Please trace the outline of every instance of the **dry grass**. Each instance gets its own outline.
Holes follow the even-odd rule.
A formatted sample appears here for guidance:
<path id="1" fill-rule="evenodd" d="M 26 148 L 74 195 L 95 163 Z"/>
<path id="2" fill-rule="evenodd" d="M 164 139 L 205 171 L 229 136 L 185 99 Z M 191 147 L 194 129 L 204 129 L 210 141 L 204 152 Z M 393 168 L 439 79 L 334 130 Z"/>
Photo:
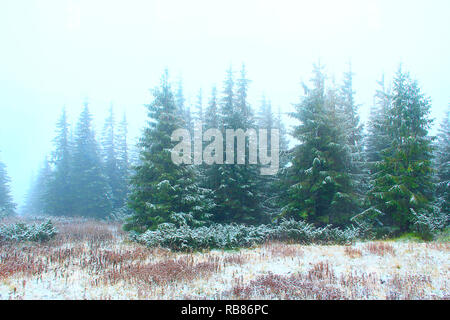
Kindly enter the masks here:
<path id="1" fill-rule="evenodd" d="M 118 224 L 81 219 L 61 219 L 54 222 L 60 233 L 55 239 L 43 244 L 31 243 L 7 244 L 0 245 L 0 299 L 211 299 L 449 299 L 449 243 L 394 243 L 380 242 L 358 243 L 352 246 L 308 246 L 271 242 L 255 248 L 231 252 L 215 250 L 207 253 L 176 253 L 163 249 L 151 249 L 125 241 L 125 237 Z"/>
<path id="2" fill-rule="evenodd" d="M 348 246 L 346 246 L 345 249 L 345 254 L 351 258 L 358 258 L 362 257 L 362 251 L 356 248 Z"/>
<path id="3" fill-rule="evenodd" d="M 388 254 L 393 255 L 395 255 L 395 251 L 392 245 L 388 243 L 380 242 L 374 242 L 372 243 L 368 243 L 365 248 L 369 253 L 381 256 L 384 256 Z"/>
<path id="4" fill-rule="evenodd" d="M 300 257 L 304 254 L 302 250 L 294 246 L 290 246 L 283 243 L 277 242 L 270 242 L 264 245 L 265 250 L 267 250 L 272 257 Z"/>

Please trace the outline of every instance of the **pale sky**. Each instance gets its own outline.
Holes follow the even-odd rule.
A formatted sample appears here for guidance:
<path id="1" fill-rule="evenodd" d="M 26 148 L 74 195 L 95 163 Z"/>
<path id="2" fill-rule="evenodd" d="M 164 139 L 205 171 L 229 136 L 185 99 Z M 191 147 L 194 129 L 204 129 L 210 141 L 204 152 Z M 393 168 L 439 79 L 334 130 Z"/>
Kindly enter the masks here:
<path id="1" fill-rule="evenodd" d="M 108 108 L 113 103 L 118 118 L 126 111 L 132 136 L 136 138 L 145 122 L 146 111 L 142 104 L 151 102 L 150 89 L 157 85 L 164 68 L 168 67 L 174 82 L 182 77 L 188 100 L 195 101 L 198 89 L 202 88 L 205 101 L 214 83 L 220 89 L 227 69 L 230 64 L 237 70 L 245 63 L 251 80 L 250 101 L 256 108 L 263 93 L 285 112 L 292 111 L 292 103 L 297 103 L 302 92 L 300 82 L 309 79 L 312 64 L 320 59 L 330 76 L 334 75 L 338 83 L 350 60 L 355 74 L 354 83 L 362 119 L 366 120 L 376 86 L 383 73 L 390 79 L 400 63 L 418 80 L 421 88 L 432 100 L 432 114 L 438 124 L 449 104 L 450 74 L 450 0 L 413 1 L 399 0 L 339 0 L 292 1 L 284 0 L 178 0 L 147 1 L 135 0 L 117 1 L 107 0 L 1 0 L 0 6 L 0 159 L 7 165 L 15 200 L 20 204 L 29 185 L 32 173 L 36 173 L 45 155 L 51 152 L 56 122 L 64 105 L 67 109 L 71 120 L 75 124 L 84 101 L 88 100 L 99 133 Z"/>

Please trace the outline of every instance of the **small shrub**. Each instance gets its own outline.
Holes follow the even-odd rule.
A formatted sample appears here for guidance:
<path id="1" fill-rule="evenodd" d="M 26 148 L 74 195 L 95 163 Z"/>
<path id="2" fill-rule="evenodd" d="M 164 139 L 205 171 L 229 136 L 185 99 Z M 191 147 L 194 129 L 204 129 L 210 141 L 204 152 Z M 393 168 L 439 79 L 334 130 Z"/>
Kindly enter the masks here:
<path id="1" fill-rule="evenodd" d="M 312 225 L 302 221 L 285 220 L 278 224 L 270 225 L 249 226 L 230 224 L 215 224 L 208 227 L 204 226 L 195 228 L 184 226 L 177 228 L 174 224 L 166 223 L 159 225 L 156 230 L 149 230 L 142 234 L 130 233 L 130 239 L 143 244 L 149 247 L 158 247 L 169 248 L 176 251 L 188 251 L 210 249 L 232 249 L 248 247 L 264 243 L 271 240 L 284 241 L 307 244 L 313 243 L 326 244 L 346 244 L 355 240 L 359 235 L 359 230 L 355 228 L 351 228 L 343 230 L 329 227 L 317 228 Z"/>
<path id="2" fill-rule="evenodd" d="M 6 225 L 0 226 L 0 242 L 17 241 L 31 241 L 40 242 L 47 241 L 51 239 L 58 233 L 50 219 L 46 222 L 39 224 L 27 225 L 23 223 L 17 223 L 10 225 Z"/>
<path id="3" fill-rule="evenodd" d="M 430 212 L 425 211 L 421 212 L 417 212 L 412 209 L 411 210 L 415 220 L 414 225 L 414 230 L 425 240 L 432 240 L 436 234 L 440 231 L 444 229 L 448 226 L 449 217 L 448 213 L 442 212 L 438 207 L 434 207 Z"/>

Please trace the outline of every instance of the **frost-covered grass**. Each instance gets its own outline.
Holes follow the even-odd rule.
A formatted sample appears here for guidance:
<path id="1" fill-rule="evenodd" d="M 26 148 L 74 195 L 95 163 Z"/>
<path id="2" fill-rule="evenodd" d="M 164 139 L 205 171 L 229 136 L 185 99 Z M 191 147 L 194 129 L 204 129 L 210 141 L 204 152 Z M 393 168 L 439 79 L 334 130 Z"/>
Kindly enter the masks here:
<path id="1" fill-rule="evenodd" d="M 118 224 L 81 219 L 55 219 L 54 224 L 59 232 L 54 238 L 46 242 L 20 242 L 0 244 L 0 299 L 7 299 L 450 299 L 450 244 L 446 242 L 418 242 L 396 241 L 358 242 L 348 245 L 319 245 L 291 244 L 275 241 L 255 245 L 249 248 L 234 251 L 219 249 L 195 253 L 177 252 L 159 248 L 151 248 L 129 241 Z"/>

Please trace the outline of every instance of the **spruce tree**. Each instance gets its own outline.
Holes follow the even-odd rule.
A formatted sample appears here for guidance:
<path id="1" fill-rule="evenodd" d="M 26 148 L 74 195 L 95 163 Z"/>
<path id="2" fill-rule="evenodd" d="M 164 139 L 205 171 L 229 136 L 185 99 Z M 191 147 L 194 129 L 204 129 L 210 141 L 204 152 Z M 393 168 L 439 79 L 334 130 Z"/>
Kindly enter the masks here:
<path id="1" fill-rule="evenodd" d="M 180 115 L 183 117 L 185 124 L 186 127 L 192 135 L 193 131 L 193 122 L 191 110 L 189 105 L 186 104 L 186 99 L 184 95 L 183 84 L 182 80 L 181 79 L 178 81 L 176 93 L 174 99 L 177 109 Z"/>
<path id="2" fill-rule="evenodd" d="M 386 87 L 384 77 L 378 82 L 379 87 L 374 97 L 374 104 L 371 108 L 370 115 L 367 127 L 367 133 L 365 137 L 365 145 L 364 158 L 366 162 L 366 169 L 370 174 L 374 172 L 376 163 L 382 159 L 382 154 L 389 146 L 391 141 L 388 135 L 388 113 L 391 103 L 391 98 L 390 89 Z"/>
<path id="3" fill-rule="evenodd" d="M 279 184 L 279 174 L 283 165 L 283 161 L 280 161 L 278 174 L 274 175 L 259 175 L 258 180 L 261 207 L 264 213 L 265 213 L 272 217 L 279 213 L 278 203 L 277 202 L 282 191 Z M 261 150 L 261 151 L 271 155 L 272 148 L 271 133 L 271 129 L 278 129 L 280 136 L 279 140 L 280 144 L 278 149 L 282 143 L 284 143 L 282 130 L 280 130 L 281 125 L 281 121 L 275 118 L 272 109 L 271 102 L 263 95 L 260 107 L 257 117 L 257 122 L 258 128 L 267 130 L 267 150 Z M 277 148 L 276 152 L 282 153 L 281 147 L 279 151 Z"/>
<path id="4" fill-rule="evenodd" d="M 353 73 L 350 65 L 348 71 L 344 73 L 344 79 L 338 93 L 338 111 L 341 112 L 341 117 L 344 121 L 339 125 L 342 125 L 350 154 L 349 173 L 355 190 L 359 196 L 358 198 L 362 200 L 367 190 L 367 183 L 368 177 L 365 165 L 363 142 L 363 126 L 360 122 L 358 111 L 359 106 L 355 102 L 353 84 Z M 363 201 L 359 201 L 361 206 Z"/>
<path id="5" fill-rule="evenodd" d="M 219 188 L 221 184 L 221 172 L 220 170 L 221 164 L 215 163 L 210 164 L 205 164 L 200 168 L 202 168 L 201 173 L 202 184 L 204 187 L 213 191 L 212 196 L 215 201 L 219 199 L 216 192 Z M 214 86 L 211 91 L 211 96 L 208 103 L 204 117 L 204 128 L 205 132 L 210 129 L 218 129 L 222 131 L 221 122 L 221 117 L 219 111 L 219 107 L 217 99 L 217 90 Z M 206 145 L 211 142 L 205 142 Z M 212 138 L 213 140 L 216 138 Z M 214 215 L 213 218 L 215 220 Z"/>
<path id="6" fill-rule="evenodd" d="M 74 149 L 72 159 L 72 174 L 73 206 L 72 215 L 79 216 L 84 216 L 96 218 L 106 218 L 111 212 L 112 205 L 111 202 L 111 192 L 107 182 L 106 176 L 104 175 L 100 149 L 92 126 L 92 118 L 86 103 L 77 123 L 74 140 Z"/>
<path id="7" fill-rule="evenodd" d="M 266 219 L 261 210 L 260 205 L 260 200 L 258 192 L 258 181 L 259 169 L 257 165 L 249 163 L 249 141 L 245 138 L 245 151 L 244 164 L 238 164 L 237 142 L 235 138 L 234 145 L 234 159 L 229 159 L 233 164 L 224 164 L 217 167 L 220 173 L 218 177 L 220 180 L 218 188 L 214 190 L 216 209 L 213 218 L 216 222 L 227 223 L 236 222 L 234 223 L 255 224 L 260 223 Z M 226 129 L 236 130 L 241 129 L 245 132 L 249 129 L 255 129 L 254 115 L 251 107 L 247 100 L 247 93 L 249 81 L 246 77 L 245 65 L 243 66 L 235 89 L 235 83 L 232 68 L 228 70 L 224 86 L 223 96 L 220 107 L 221 112 L 220 126 L 226 141 Z M 226 163 L 227 156 L 226 147 L 224 143 L 224 158 Z"/>
<path id="8" fill-rule="evenodd" d="M 348 167 L 350 156 L 347 146 L 346 135 L 342 126 L 343 120 L 337 107 L 337 92 L 332 88 L 328 90 L 325 86 L 325 76 L 320 66 L 314 66 L 314 78 L 310 81 L 314 87 L 310 88 L 304 85 L 305 95 L 300 103 L 295 106 L 297 110 L 290 115 L 301 122 L 294 128 L 293 137 L 301 143 L 292 150 L 292 166 L 288 168 L 285 177 L 285 184 L 289 188 L 281 216 L 291 216 L 295 218 L 302 218 L 319 225 L 333 224 L 338 225 L 344 225 L 348 223 L 349 219 L 356 209 L 356 195 L 352 185 Z"/>
<path id="9" fill-rule="evenodd" d="M 203 100 L 203 97 L 202 90 L 200 89 L 197 96 L 196 113 L 196 115 L 195 120 L 200 121 L 203 125 L 204 119 Z"/>
<path id="10" fill-rule="evenodd" d="M 116 205 L 125 209 L 127 200 L 128 192 L 128 182 L 130 174 L 129 154 L 128 145 L 128 126 L 126 116 L 124 113 L 122 120 L 119 124 L 118 129 L 117 140 L 117 160 L 119 176 L 116 187 L 116 199 L 120 202 Z"/>
<path id="11" fill-rule="evenodd" d="M 390 105 L 387 114 L 386 132 L 390 140 L 389 147 L 382 152 L 382 158 L 377 164 L 371 178 L 371 188 L 368 195 L 370 207 L 363 213 L 378 225 L 387 228 L 390 233 L 404 232 L 410 230 L 414 222 L 413 212 L 421 213 L 430 211 L 433 197 L 432 169 L 431 165 L 432 155 L 432 140 L 428 135 L 428 130 L 432 122 L 428 117 L 431 105 L 429 99 L 422 94 L 416 81 L 411 80 L 410 75 L 399 70 L 394 79 Z"/>
<path id="12" fill-rule="evenodd" d="M 72 208 L 74 200 L 73 197 L 74 194 L 72 189 L 71 180 L 72 177 L 71 166 L 72 147 L 70 141 L 70 130 L 67 117 L 66 109 L 63 108 L 62 114 L 57 124 L 56 136 L 54 140 L 55 150 L 52 156 L 51 163 L 54 169 L 49 177 L 47 178 L 42 177 L 47 175 L 47 165 L 44 165 L 44 171 L 39 175 L 37 183 L 38 186 L 43 184 L 45 182 L 38 180 L 46 179 L 46 186 L 47 191 L 44 197 L 46 202 L 45 211 L 48 214 L 58 216 L 70 216 L 72 213 Z"/>
<path id="13" fill-rule="evenodd" d="M 16 205 L 13 201 L 10 188 L 10 183 L 11 181 L 7 173 L 7 169 L 5 164 L 0 161 L 0 217 L 14 215 L 16 209 Z"/>
<path id="14" fill-rule="evenodd" d="M 280 167 L 279 176 L 283 173 L 286 167 L 290 160 L 289 149 L 289 143 L 287 137 L 287 131 L 282 117 L 282 113 L 280 107 L 278 107 L 277 111 L 277 115 L 274 121 L 275 121 L 275 128 L 279 130 L 279 136 L 280 134 L 279 141 L 280 163 Z"/>
<path id="15" fill-rule="evenodd" d="M 26 197 L 26 201 L 24 210 L 24 214 L 28 215 L 32 215 L 36 216 L 49 214 L 54 212 L 52 207 L 54 203 L 52 201 L 54 198 L 50 187 L 55 178 L 55 174 L 53 172 L 47 157 L 46 157 L 41 167 L 35 180 L 32 181 L 31 185 Z"/>
<path id="16" fill-rule="evenodd" d="M 131 178 L 131 192 L 129 198 L 129 205 L 133 212 L 132 216 L 128 218 L 124 226 L 125 230 L 133 230 L 137 232 L 142 232 L 148 229 L 154 229 L 162 223 L 172 223 L 178 226 L 185 225 L 198 226 L 204 224 L 208 219 L 212 204 L 208 199 L 206 190 L 200 188 L 195 180 L 194 171 L 191 165 L 176 165 L 171 158 L 171 151 L 176 144 L 171 139 L 172 133 L 177 129 L 184 128 L 186 124 L 175 102 L 166 71 L 162 78 L 160 87 L 153 91 L 154 101 L 147 106 L 149 119 L 148 124 L 139 143 L 140 151 L 140 163 L 134 167 L 134 174 Z"/>
<path id="17" fill-rule="evenodd" d="M 446 115 L 441 124 L 438 136 L 436 152 L 436 172 L 438 180 L 437 187 L 437 202 L 439 207 L 442 212 L 448 215 L 450 214 L 450 122 L 449 118 L 450 112 L 447 110 Z"/>
<path id="18" fill-rule="evenodd" d="M 109 114 L 105 122 L 103 133 L 103 152 L 104 172 L 106 176 L 108 184 L 111 190 L 112 209 L 116 210 L 123 207 L 125 198 L 123 187 L 124 187 L 124 179 L 123 174 L 125 173 L 121 170 L 118 155 L 118 147 L 116 143 L 117 139 L 116 126 L 113 108 L 111 105 L 109 112 Z"/>

